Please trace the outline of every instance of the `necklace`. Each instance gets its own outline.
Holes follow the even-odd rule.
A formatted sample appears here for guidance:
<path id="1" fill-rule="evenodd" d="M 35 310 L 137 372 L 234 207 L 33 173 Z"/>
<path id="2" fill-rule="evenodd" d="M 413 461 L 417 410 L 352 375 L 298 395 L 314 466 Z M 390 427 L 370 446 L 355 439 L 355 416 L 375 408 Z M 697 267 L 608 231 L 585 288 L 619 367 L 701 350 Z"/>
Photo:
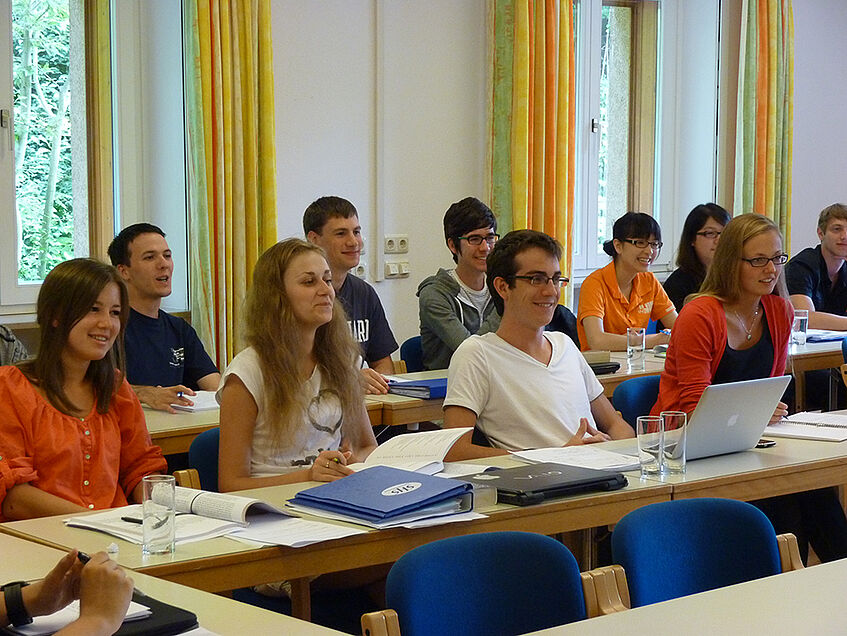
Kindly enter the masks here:
<path id="1" fill-rule="evenodd" d="M 752 331 L 755 325 L 756 318 L 758 317 L 759 311 L 758 305 L 755 311 L 754 311 L 752 319 L 750 323 L 750 327 L 748 329 L 747 325 L 739 313 L 735 309 L 733 312 L 741 324 L 743 329 L 746 333 L 746 340 L 749 341 L 752 339 Z"/>

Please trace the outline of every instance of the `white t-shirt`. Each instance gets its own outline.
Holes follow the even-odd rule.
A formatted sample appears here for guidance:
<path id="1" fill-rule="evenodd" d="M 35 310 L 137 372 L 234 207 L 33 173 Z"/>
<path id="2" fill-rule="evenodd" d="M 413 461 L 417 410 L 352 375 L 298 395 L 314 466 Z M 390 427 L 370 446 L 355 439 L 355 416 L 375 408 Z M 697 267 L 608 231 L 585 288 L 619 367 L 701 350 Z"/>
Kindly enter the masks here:
<path id="1" fill-rule="evenodd" d="M 589 403 L 603 393 L 603 388 L 582 355 L 567 335 L 559 332 L 545 332 L 544 336 L 553 345 L 550 364 L 545 365 L 505 341 L 495 333 L 471 336 L 462 343 L 453 355 L 448 371 L 448 386 L 444 406 L 460 406 L 472 410 L 478 417 L 478 426 L 487 436 L 494 447 L 512 450 L 563 446 L 578 429 L 580 418 L 584 417 L 595 426 Z"/>
<path id="2" fill-rule="evenodd" d="M 490 293 L 488 289 L 487 284 L 483 286 L 482 290 L 474 290 L 462 281 L 454 269 L 450 271 L 451 276 L 460 285 L 459 298 L 476 308 L 480 316 L 484 316 L 484 310 L 490 298 Z"/>
<path id="3" fill-rule="evenodd" d="M 253 434 L 250 477 L 258 477 L 282 474 L 310 467 L 321 450 L 337 450 L 341 444 L 342 412 L 340 400 L 334 392 L 321 388 L 321 375 L 317 366 L 304 387 L 311 399 L 307 413 L 301 426 L 293 428 L 293 438 L 285 441 L 285 446 L 272 451 L 272 420 L 265 406 L 263 376 L 258 355 L 253 348 L 249 347 L 237 355 L 225 370 L 218 391 L 218 398 L 220 402 L 220 393 L 230 375 L 236 375 L 244 384 L 256 402 L 258 411 Z"/>

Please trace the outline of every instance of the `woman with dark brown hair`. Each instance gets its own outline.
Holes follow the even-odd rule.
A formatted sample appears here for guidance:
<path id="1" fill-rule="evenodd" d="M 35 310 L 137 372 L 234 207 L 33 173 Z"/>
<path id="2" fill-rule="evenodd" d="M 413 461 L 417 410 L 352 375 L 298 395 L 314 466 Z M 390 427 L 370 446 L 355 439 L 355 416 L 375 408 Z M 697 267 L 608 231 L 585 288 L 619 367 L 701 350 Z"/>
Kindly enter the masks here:
<path id="1" fill-rule="evenodd" d="M 163 472 L 168 468 L 159 448 L 151 444 L 140 403 L 124 377 L 122 339 L 129 308 L 126 290 L 115 268 L 92 259 L 74 259 L 59 264 L 46 276 L 37 300 L 37 318 L 40 329 L 40 348 L 37 358 L 0 369 L 0 499 L 4 521 L 114 507 L 141 500 L 141 478 L 147 474 Z"/>

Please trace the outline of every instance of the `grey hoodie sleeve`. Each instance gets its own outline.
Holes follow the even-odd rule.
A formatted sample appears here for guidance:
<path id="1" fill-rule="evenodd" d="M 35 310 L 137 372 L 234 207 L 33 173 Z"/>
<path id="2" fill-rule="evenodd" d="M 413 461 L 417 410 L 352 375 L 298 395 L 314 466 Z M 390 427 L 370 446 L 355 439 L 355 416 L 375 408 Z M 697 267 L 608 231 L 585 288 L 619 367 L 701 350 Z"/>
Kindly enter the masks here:
<path id="1" fill-rule="evenodd" d="M 435 335 L 451 353 L 472 333 L 465 326 L 459 313 L 462 309 L 456 298 L 448 294 L 445 289 L 437 285 L 428 285 L 421 288 L 419 294 L 419 311 L 422 337 L 426 330 Z"/>

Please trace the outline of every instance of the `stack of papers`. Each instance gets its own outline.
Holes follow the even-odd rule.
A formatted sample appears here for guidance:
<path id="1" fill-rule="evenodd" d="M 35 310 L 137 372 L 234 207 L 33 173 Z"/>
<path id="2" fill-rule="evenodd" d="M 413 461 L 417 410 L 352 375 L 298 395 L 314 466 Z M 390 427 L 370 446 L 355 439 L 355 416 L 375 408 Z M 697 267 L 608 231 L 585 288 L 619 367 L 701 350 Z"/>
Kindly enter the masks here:
<path id="1" fill-rule="evenodd" d="M 176 410 L 191 412 L 195 412 L 213 410 L 219 409 L 219 405 L 216 399 L 216 391 L 197 391 L 195 396 L 185 394 L 185 397 L 193 402 L 193 405 L 189 406 L 181 404 L 172 404 L 171 406 Z"/>
<path id="2" fill-rule="evenodd" d="M 28 636 L 37 636 L 53 634 L 79 618 L 80 609 L 78 600 L 74 600 L 69 605 L 50 615 L 34 617 L 32 623 L 23 626 L 7 628 L 10 633 Z M 131 600 L 124 621 L 125 622 L 143 619 L 151 616 L 151 610 L 147 607 Z"/>
<path id="3" fill-rule="evenodd" d="M 816 329 L 808 329 L 807 334 L 806 341 L 811 343 L 818 342 L 839 341 L 847 337 L 847 332 L 843 331 L 839 331 Z"/>
<path id="4" fill-rule="evenodd" d="M 513 452 L 513 455 L 529 463 L 553 463 L 601 470 L 618 471 L 637 470 L 640 466 L 638 457 L 601 449 L 597 444 L 537 449 Z"/>

